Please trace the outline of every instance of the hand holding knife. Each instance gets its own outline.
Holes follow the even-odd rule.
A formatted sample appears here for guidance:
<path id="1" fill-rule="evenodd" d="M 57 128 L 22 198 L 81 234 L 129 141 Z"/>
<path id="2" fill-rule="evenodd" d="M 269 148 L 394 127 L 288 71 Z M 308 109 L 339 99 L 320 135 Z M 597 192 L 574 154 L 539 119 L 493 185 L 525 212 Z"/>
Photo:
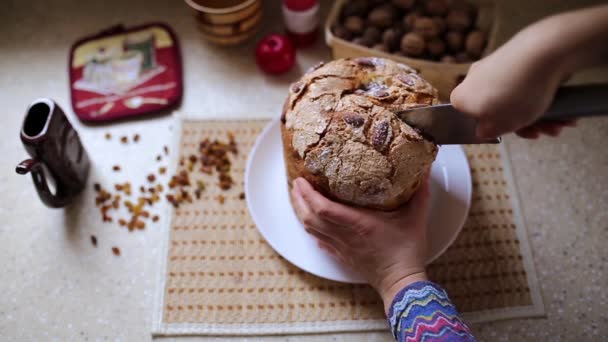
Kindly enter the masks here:
<path id="1" fill-rule="evenodd" d="M 430 137 L 438 144 L 475 144 L 500 143 L 500 137 L 488 139 L 480 139 L 476 134 L 477 120 L 472 117 L 457 110 L 450 104 L 443 104 L 434 106 L 422 107 L 402 111 L 397 113 L 398 117 L 407 124 L 419 130 L 424 134 Z M 553 101 L 546 113 L 538 121 L 551 121 L 568 120 L 585 117 L 608 115 L 608 84 L 596 84 L 598 85 L 569 86 L 558 89 Z"/>

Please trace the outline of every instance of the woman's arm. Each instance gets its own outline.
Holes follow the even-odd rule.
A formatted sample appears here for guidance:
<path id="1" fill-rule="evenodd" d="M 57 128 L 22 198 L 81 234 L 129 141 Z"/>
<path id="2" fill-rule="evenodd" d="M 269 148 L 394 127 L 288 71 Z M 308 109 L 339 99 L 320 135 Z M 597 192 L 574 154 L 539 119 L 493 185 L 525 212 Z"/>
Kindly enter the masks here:
<path id="1" fill-rule="evenodd" d="M 399 342 L 428 340 L 429 341 L 476 341 L 469 329 L 461 319 L 455 307 L 450 301 L 446 292 L 438 285 L 428 281 L 418 281 L 407 286 L 397 293 L 393 300 L 392 305 L 388 313 L 388 319 L 392 334 Z"/>
<path id="2" fill-rule="evenodd" d="M 448 341 L 467 341 L 474 340 L 465 324 L 461 321 L 455 308 L 450 302 L 445 291 L 435 284 L 428 281 L 425 271 L 427 214 L 430 195 L 428 181 L 424 183 L 407 205 L 393 212 L 386 212 L 350 207 L 332 201 L 319 194 L 304 178 L 299 178 L 294 181 L 292 194 L 295 211 L 309 233 L 316 237 L 322 247 L 363 275 L 382 297 L 393 335 L 400 341 L 419 341 L 422 336 L 436 336 Z"/>
<path id="3" fill-rule="evenodd" d="M 544 113 L 550 104 L 559 85 L 575 71 L 588 67 L 608 62 L 608 5 L 604 5 L 551 16 L 533 24 L 524 29 L 490 55 L 472 65 L 466 78 L 451 94 L 451 102 L 458 109 L 479 119 L 478 134 L 482 137 L 491 137 L 521 129 L 531 124 Z"/>

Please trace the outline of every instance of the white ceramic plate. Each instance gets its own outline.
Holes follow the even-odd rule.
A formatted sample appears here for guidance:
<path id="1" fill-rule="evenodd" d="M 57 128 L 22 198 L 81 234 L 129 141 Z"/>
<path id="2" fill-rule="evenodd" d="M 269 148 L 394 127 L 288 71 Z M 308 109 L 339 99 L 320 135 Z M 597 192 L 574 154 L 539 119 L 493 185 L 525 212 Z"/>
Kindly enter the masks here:
<path id="1" fill-rule="evenodd" d="M 339 262 L 319 247 L 313 237 L 306 233 L 302 225 L 297 218 L 290 203 L 281 140 L 279 119 L 270 123 L 258 138 L 249 156 L 245 178 L 245 189 L 248 208 L 258 229 L 269 244 L 282 256 L 296 266 L 317 276 L 341 282 L 360 283 L 366 282 L 361 276 Z M 456 238 L 466 220 L 471 198 L 471 179 L 467 159 L 461 147 L 453 145 L 441 146 L 432 168 L 431 177 L 431 201 L 429 229 L 429 263 L 441 255 Z"/>

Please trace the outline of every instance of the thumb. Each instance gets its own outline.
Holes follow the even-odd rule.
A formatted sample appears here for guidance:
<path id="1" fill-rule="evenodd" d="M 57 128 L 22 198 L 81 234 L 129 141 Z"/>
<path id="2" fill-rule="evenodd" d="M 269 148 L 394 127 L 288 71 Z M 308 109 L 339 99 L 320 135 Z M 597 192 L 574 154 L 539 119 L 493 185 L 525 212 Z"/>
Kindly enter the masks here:
<path id="1" fill-rule="evenodd" d="M 422 181 L 422 183 L 407 205 L 406 206 L 406 215 L 410 217 L 415 217 L 419 215 L 426 215 L 427 213 L 430 202 L 430 176 L 428 173 Z"/>

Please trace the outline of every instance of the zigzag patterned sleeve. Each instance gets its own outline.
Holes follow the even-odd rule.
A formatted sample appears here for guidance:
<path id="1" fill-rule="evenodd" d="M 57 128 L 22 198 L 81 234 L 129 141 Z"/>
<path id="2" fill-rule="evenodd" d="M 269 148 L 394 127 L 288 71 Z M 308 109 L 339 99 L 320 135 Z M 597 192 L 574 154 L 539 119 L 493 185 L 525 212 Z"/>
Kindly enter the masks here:
<path id="1" fill-rule="evenodd" d="M 400 342 L 437 341 L 476 341 L 469 329 L 461 319 L 455 307 L 450 301 L 445 291 L 439 285 L 426 281 L 421 281 L 409 285 L 400 291 L 393 300 L 388 316 L 390 327 L 394 337 Z"/>

